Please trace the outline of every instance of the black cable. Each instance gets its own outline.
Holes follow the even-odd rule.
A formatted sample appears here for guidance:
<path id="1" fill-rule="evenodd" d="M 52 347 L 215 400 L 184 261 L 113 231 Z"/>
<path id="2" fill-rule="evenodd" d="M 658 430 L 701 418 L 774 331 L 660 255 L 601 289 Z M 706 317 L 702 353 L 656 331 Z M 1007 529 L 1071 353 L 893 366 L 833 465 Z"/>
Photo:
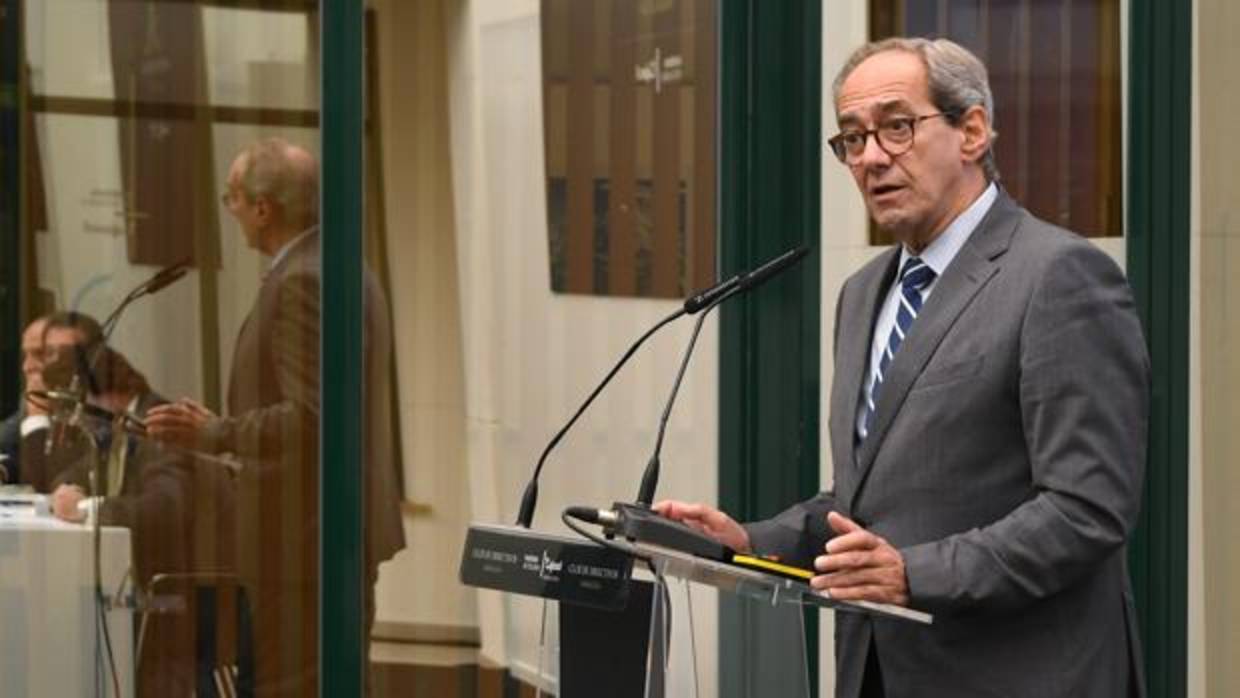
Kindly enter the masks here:
<path id="1" fill-rule="evenodd" d="M 632 548 L 615 543 L 605 539 L 578 526 L 572 519 L 576 519 L 589 522 L 589 518 L 581 517 L 577 507 L 568 507 L 561 513 L 561 519 L 567 527 L 581 536 L 603 547 L 617 551 L 631 557 L 641 560 L 653 569 L 652 561 L 648 556 L 644 555 Z"/>

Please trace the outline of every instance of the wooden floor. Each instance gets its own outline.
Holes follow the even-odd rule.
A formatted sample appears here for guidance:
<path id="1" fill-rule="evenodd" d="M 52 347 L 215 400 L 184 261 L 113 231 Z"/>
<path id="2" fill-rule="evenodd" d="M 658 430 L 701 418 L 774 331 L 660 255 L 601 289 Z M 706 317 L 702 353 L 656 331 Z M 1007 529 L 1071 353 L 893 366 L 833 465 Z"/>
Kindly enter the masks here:
<path id="1" fill-rule="evenodd" d="M 372 645 L 371 658 L 371 685 L 373 698 L 535 698 L 534 688 L 515 680 L 504 668 L 488 666 L 480 660 L 477 648 L 409 643 L 393 643 L 377 642 Z"/>

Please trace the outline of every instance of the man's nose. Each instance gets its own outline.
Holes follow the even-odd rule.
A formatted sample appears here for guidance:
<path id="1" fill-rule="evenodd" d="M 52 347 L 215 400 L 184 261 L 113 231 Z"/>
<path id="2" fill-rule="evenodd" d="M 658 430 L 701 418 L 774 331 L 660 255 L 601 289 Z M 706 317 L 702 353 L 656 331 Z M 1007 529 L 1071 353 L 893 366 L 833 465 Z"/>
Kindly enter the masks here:
<path id="1" fill-rule="evenodd" d="M 873 167 L 885 167 L 890 165 L 892 160 L 891 156 L 883 149 L 879 143 L 877 133 L 871 133 L 866 139 L 862 152 L 856 164 L 860 167 L 867 169 Z"/>

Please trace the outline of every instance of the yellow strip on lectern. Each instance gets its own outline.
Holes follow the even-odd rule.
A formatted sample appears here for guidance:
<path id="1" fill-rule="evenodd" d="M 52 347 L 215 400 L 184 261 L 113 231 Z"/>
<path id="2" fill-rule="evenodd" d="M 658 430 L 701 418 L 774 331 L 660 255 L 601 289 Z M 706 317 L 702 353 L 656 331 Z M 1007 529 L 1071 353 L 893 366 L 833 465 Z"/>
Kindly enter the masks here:
<path id="1" fill-rule="evenodd" d="M 807 581 L 816 575 L 813 571 L 801 568 L 786 565 L 766 559 L 747 555 L 736 554 L 732 555 L 732 563 L 745 567 L 754 568 L 797 579 Z"/>

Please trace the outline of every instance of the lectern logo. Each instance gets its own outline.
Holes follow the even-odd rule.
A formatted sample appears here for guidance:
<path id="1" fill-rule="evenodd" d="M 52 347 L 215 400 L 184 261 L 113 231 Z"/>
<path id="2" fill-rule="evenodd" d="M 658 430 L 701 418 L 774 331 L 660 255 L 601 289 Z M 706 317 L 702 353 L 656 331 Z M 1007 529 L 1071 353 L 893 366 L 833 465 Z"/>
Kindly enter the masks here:
<path id="1" fill-rule="evenodd" d="M 539 573 L 541 580 L 554 582 L 559 581 L 559 576 L 563 567 L 563 562 L 559 560 L 553 560 L 544 549 L 542 557 Z"/>

